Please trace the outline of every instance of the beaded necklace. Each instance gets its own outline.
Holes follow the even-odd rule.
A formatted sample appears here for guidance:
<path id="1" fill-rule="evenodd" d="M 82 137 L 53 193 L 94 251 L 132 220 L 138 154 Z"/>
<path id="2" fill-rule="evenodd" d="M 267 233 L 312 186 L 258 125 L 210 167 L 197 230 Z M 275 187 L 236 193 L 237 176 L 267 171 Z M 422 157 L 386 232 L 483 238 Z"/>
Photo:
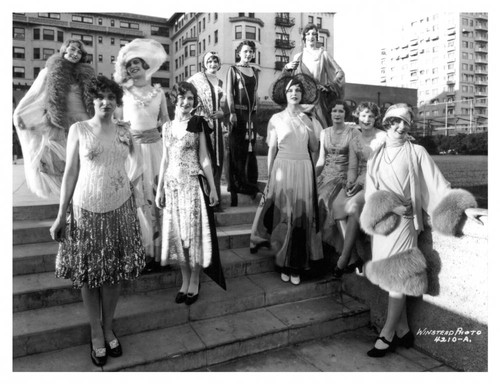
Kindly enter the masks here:
<path id="1" fill-rule="evenodd" d="M 144 95 L 139 92 L 135 91 L 135 89 L 142 89 L 138 87 L 131 87 L 127 89 L 127 91 L 132 97 L 135 104 L 141 107 L 145 107 L 149 105 L 151 102 L 161 90 L 161 88 L 159 84 L 155 84 L 151 90 Z"/>

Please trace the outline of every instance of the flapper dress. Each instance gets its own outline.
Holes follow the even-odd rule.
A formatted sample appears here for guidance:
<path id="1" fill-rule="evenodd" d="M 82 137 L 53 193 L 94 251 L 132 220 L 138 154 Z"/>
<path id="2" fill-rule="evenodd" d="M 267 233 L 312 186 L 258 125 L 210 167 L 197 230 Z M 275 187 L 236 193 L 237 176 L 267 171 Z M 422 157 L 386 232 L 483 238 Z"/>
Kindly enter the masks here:
<path id="1" fill-rule="evenodd" d="M 318 193 L 320 224 L 322 228 L 322 241 L 332 246 L 334 246 L 337 252 L 341 252 L 342 246 L 342 238 L 338 233 L 335 221 L 347 218 L 346 205 L 349 199 L 346 194 L 345 189 L 347 181 L 347 176 L 349 160 L 349 144 L 352 139 L 361 134 L 354 125 L 346 125 L 344 130 L 339 134 L 335 133 L 334 128 L 330 127 L 324 130 L 325 162 L 322 172 L 318 177 Z"/>
<path id="2" fill-rule="evenodd" d="M 73 195 L 71 212 L 68 217 L 65 237 L 60 244 L 56 260 L 56 277 L 71 279 L 75 288 L 82 288 L 85 283 L 90 288 L 96 288 L 106 284 L 115 284 L 122 280 L 134 279 L 139 275 L 145 264 L 145 254 L 141 239 L 136 207 L 131 186 L 125 167 L 125 162 L 131 151 L 132 141 L 127 128 L 117 127 L 116 139 L 109 143 L 102 142 L 94 135 L 87 122 L 79 122 L 73 126 L 78 131 L 80 171 Z"/>
<path id="3" fill-rule="evenodd" d="M 146 255 L 159 261 L 161 250 L 161 236 L 162 210 L 156 206 L 155 199 L 158 183 L 158 178 L 162 155 L 162 147 L 161 136 L 157 126 L 162 98 L 162 88 L 156 85 L 146 94 L 141 93 L 134 87 L 124 88 L 123 105 L 123 119 L 131 123 L 131 130 L 142 156 L 142 174 L 137 181 L 134 181 L 135 188 L 143 241 L 146 251 Z M 141 166 L 140 164 L 128 163 L 128 169 L 130 170 Z"/>
<path id="4" fill-rule="evenodd" d="M 308 131 L 300 116 L 291 116 L 286 110 L 272 116 L 269 122 L 267 139 L 268 143 L 277 142 L 278 148 L 264 196 L 262 198 L 253 223 L 251 237 L 251 247 L 266 241 L 270 242 L 273 250 L 276 254 L 276 266 L 295 270 L 309 270 L 311 260 L 318 260 L 323 258 L 320 233 L 318 229 L 317 210 L 317 197 L 315 185 L 314 166 L 308 149 L 309 137 Z"/>
<path id="5" fill-rule="evenodd" d="M 228 71 L 226 85 L 227 102 L 230 113 L 235 113 L 237 117 L 237 124 L 231 127 L 228 137 L 228 164 L 227 171 L 228 191 L 241 194 L 254 195 L 259 191 L 257 184 L 258 178 L 258 168 L 256 156 L 254 151 L 257 135 L 253 122 L 257 104 L 258 75 L 253 68 L 254 76 L 248 76 L 242 73 L 237 66 L 231 66 Z"/>
<path id="6" fill-rule="evenodd" d="M 205 200 L 200 177 L 203 173 L 199 158 L 200 134 L 204 134 L 201 125 L 204 120 L 195 115 L 188 124 L 188 121 L 180 122 L 175 120 L 164 124 L 163 129 L 163 144 L 168 152 L 168 162 L 164 177 L 165 199 L 165 206 L 163 216 L 163 238 L 161 258 L 161 265 L 174 264 L 187 264 L 192 268 L 198 265 L 206 269 L 211 263 L 214 251 L 218 253 L 218 245 L 216 241 L 215 225 L 210 225 L 208 207 Z M 182 125 L 183 137 L 178 137 L 173 134 L 173 126 Z M 194 129 L 190 131 L 188 125 L 195 125 Z"/>

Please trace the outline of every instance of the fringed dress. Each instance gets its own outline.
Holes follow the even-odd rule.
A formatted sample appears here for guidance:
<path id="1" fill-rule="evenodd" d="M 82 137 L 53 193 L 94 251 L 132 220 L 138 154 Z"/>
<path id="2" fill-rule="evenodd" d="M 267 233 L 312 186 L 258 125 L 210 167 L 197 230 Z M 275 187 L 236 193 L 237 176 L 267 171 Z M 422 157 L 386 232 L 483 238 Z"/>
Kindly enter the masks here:
<path id="1" fill-rule="evenodd" d="M 323 258 L 320 233 L 318 228 L 317 211 L 317 198 L 313 164 L 308 148 L 309 134 L 305 125 L 300 116 L 291 116 L 286 110 L 272 116 L 269 122 L 267 139 L 268 143 L 277 142 L 278 151 L 273 164 L 267 187 L 254 219 L 251 235 L 251 247 L 266 241 L 270 242 L 273 250 L 276 254 L 276 266 L 283 268 L 287 268 L 298 271 L 310 269 L 310 260 L 318 260 Z"/>
<path id="2" fill-rule="evenodd" d="M 196 266 L 208 267 L 214 258 L 218 258 L 218 247 L 214 223 L 209 221 L 209 208 L 204 197 L 204 192 L 199 178 L 203 173 L 199 158 L 200 136 L 203 132 L 204 119 L 198 116 L 193 116 L 190 121 L 180 122 L 176 120 L 163 124 L 163 144 L 168 152 L 168 164 L 164 175 L 165 201 L 165 206 L 163 214 L 163 237 L 161 259 L 161 265 L 174 264 L 188 264 L 192 268 Z M 183 137 L 178 137 L 173 134 L 173 126 L 182 125 Z M 207 139 L 207 145 L 211 141 Z"/>
<path id="3" fill-rule="evenodd" d="M 324 130 L 325 159 L 325 163 L 322 171 L 318 178 L 318 191 L 320 224 L 322 227 L 322 241 L 336 248 L 337 252 L 341 252 L 343 242 L 341 237 L 337 232 L 336 220 L 344 219 L 348 216 L 345 208 L 348 200 L 345 190 L 346 185 L 349 160 L 349 144 L 352 139 L 361 133 L 352 125 L 346 125 L 344 130 L 339 134 L 335 133 L 334 128 L 330 127 Z"/>
<path id="4" fill-rule="evenodd" d="M 78 133 L 80 169 L 72 201 L 72 209 L 67 221 L 66 236 L 60 244 L 56 260 L 56 277 L 71 279 L 75 288 L 82 288 L 85 283 L 90 288 L 96 288 L 106 284 L 115 284 L 123 280 L 131 280 L 139 275 L 145 264 L 145 255 L 140 233 L 140 229 L 135 202 L 125 167 L 125 162 L 130 153 L 130 148 L 133 144 L 126 128 L 117 127 L 116 139 L 109 143 L 102 142 L 94 135 L 86 122 L 79 122 L 74 125 Z"/>

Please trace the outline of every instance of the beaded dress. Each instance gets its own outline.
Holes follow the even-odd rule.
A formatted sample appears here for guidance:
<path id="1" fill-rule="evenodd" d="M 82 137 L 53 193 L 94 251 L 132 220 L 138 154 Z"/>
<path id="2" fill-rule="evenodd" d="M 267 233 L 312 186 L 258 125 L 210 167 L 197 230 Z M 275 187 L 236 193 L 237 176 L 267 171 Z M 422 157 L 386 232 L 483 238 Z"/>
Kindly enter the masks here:
<path id="1" fill-rule="evenodd" d="M 115 284 L 122 280 L 128 280 L 136 278 L 145 265 L 145 254 L 140 235 L 140 227 L 130 182 L 125 169 L 125 161 L 130 154 L 133 143 L 128 130 L 125 126 L 118 126 L 115 139 L 108 143 L 98 139 L 92 132 L 87 122 L 78 122 L 73 127 L 78 131 L 80 169 L 72 200 L 72 209 L 67 221 L 66 236 L 60 244 L 56 260 L 56 277 L 72 279 L 74 288 L 81 288 L 85 282 L 89 288 L 95 288 L 107 284 Z"/>

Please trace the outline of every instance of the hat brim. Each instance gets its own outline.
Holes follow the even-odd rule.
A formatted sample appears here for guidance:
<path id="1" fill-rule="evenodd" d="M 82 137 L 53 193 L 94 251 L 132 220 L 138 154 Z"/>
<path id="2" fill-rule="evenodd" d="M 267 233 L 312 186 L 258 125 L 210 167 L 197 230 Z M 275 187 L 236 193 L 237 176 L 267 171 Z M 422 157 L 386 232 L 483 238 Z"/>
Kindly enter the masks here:
<path id="1" fill-rule="evenodd" d="M 287 100 L 286 95 L 288 84 L 293 80 L 297 80 L 302 84 L 303 90 L 302 96 L 300 104 L 314 104 L 316 101 L 319 95 L 317 83 L 312 77 L 305 74 L 300 73 L 293 76 L 291 75 L 284 75 L 279 78 L 272 84 L 270 95 L 272 100 L 276 103 L 280 105 L 287 105 Z"/>

